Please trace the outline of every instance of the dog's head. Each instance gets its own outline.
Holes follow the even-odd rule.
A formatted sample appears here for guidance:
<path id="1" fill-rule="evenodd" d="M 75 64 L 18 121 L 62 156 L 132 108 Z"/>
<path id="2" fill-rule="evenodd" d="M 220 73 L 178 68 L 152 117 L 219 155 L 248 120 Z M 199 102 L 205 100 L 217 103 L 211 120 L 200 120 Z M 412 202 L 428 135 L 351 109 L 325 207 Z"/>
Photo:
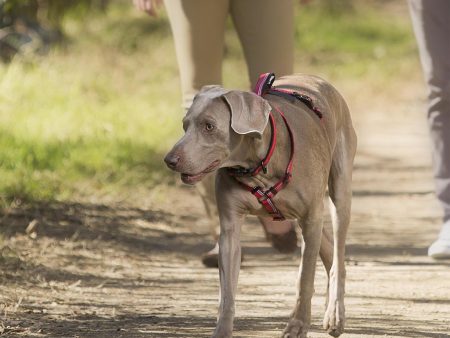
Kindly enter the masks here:
<path id="1" fill-rule="evenodd" d="M 195 97 L 192 105 L 183 120 L 184 135 L 166 156 L 164 160 L 169 168 L 180 173 L 184 183 L 191 184 L 197 183 L 207 174 L 214 171 L 220 167 L 225 167 L 230 157 L 242 143 L 243 137 L 260 138 L 267 125 L 271 108 L 267 101 L 254 93 L 239 91 L 228 91 L 219 86 L 205 86 Z"/>

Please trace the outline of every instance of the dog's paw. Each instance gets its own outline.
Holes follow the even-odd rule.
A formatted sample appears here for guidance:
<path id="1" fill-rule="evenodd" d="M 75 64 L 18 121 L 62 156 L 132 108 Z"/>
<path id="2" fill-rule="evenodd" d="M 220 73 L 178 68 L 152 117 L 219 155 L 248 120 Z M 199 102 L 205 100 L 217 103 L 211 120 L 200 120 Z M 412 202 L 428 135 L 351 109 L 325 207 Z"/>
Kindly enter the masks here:
<path id="1" fill-rule="evenodd" d="M 323 324 L 324 329 L 328 332 L 328 334 L 334 337 L 338 337 L 342 334 L 344 330 L 345 318 L 345 309 L 343 301 L 337 301 L 339 300 L 331 301 L 330 299 L 327 309 L 325 313 Z"/>
<path id="2" fill-rule="evenodd" d="M 306 338 L 307 336 L 307 329 L 301 320 L 295 319 L 292 318 L 287 325 L 281 337 L 284 338 Z"/>

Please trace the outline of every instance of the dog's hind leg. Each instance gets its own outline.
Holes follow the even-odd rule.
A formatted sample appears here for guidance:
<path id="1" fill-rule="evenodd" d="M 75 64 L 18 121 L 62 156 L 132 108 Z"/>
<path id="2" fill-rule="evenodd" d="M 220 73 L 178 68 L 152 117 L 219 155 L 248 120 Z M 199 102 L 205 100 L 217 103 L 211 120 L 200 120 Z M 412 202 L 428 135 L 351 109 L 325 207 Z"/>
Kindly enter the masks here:
<path id="1" fill-rule="evenodd" d="M 329 282 L 328 303 L 324 319 L 324 327 L 330 335 L 337 337 L 343 332 L 345 320 L 344 295 L 345 291 L 345 242 L 348 228 L 350 221 L 352 192 L 351 187 L 353 161 L 356 150 L 356 136 L 352 127 L 349 116 L 348 127 L 339 131 L 337 136 L 336 145 L 334 150 L 328 185 L 330 198 L 330 211 L 332 220 L 334 241 L 332 265 L 329 274 Z"/>
<path id="2" fill-rule="evenodd" d="M 333 260 L 333 235 L 331 230 L 327 228 L 325 224 L 324 225 L 322 231 L 322 236 L 320 248 L 320 257 L 323 263 L 327 273 L 329 275 L 332 266 Z"/>
<path id="3" fill-rule="evenodd" d="M 331 229 L 328 229 L 325 223 L 322 230 L 322 235 L 320 247 L 320 257 L 324 265 L 327 274 L 328 282 L 330 277 L 330 273 L 333 261 L 333 234 Z M 329 284 L 327 281 L 327 288 L 325 300 L 325 310 L 328 306 Z"/>

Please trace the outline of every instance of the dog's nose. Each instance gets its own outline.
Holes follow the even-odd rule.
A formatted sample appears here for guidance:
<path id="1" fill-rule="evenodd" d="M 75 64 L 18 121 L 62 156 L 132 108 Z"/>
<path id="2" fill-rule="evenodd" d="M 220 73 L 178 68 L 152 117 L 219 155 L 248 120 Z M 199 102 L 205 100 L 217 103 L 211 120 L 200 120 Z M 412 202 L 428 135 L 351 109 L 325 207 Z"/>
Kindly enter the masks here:
<path id="1" fill-rule="evenodd" d="M 180 157 L 176 155 L 170 153 L 165 156 L 164 160 L 167 166 L 171 169 L 175 169 L 180 159 Z"/>

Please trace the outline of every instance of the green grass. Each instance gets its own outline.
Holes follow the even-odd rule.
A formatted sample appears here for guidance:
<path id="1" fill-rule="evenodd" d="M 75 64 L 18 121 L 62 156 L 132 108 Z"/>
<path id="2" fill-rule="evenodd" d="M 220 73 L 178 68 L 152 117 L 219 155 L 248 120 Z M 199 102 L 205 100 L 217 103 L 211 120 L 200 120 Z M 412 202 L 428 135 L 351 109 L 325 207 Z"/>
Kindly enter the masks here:
<path id="1" fill-rule="evenodd" d="M 30 200 L 43 200 L 69 198 L 74 194 L 91 194 L 114 186 L 151 184 L 165 177 L 162 161 L 162 154 L 181 133 L 181 114 L 179 88 L 175 59 L 168 25 L 163 18 L 152 21 L 122 6 L 113 7 L 107 16 L 88 17 L 86 26 L 75 20 L 65 22 L 70 44 L 53 51 L 44 58 L 15 60 L 11 65 L 0 67 L 0 177 L 0 194 L 5 201 L 14 198 Z"/>
<path id="2" fill-rule="evenodd" d="M 135 11 L 129 1 L 115 3 L 105 15 L 96 14 L 85 17 L 83 21 L 68 18 L 64 24 L 69 43 L 53 50 L 45 57 L 15 59 L 10 65 L 0 65 L 0 197 L 4 202 L 17 198 L 31 201 L 38 200 L 67 199 L 79 196 L 108 192 L 118 194 L 125 187 L 146 186 L 150 189 L 157 182 L 170 182 L 170 177 L 162 162 L 162 155 L 181 134 L 181 115 L 178 72 L 171 37 L 170 28 L 164 15 L 157 19 L 151 19 Z M 398 77 L 403 80 L 416 64 L 415 46 L 411 34 L 408 19 L 382 10 L 357 7 L 354 12 L 338 15 L 324 11 L 318 4 L 312 4 L 298 10 L 296 30 L 296 71 L 318 73 L 332 79 L 345 78 L 349 81 L 365 81 L 375 87 L 390 82 L 394 88 Z M 230 26 L 226 39 L 226 58 L 224 62 L 224 80 L 226 86 L 244 88 L 248 86 L 243 58 L 238 41 Z"/>
<path id="3" fill-rule="evenodd" d="M 355 7 L 353 11 L 336 14 L 324 12 L 318 1 L 314 2 L 300 13 L 296 27 L 296 38 L 297 64 L 314 71 L 323 73 L 330 77 L 339 78 L 365 78 L 370 77 L 368 83 L 379 78 L 383 80 L 404 80 L 403 76 L 417 67 L 417 53 L 407 12 L 397 13 L 391 13 L 388 8 L 371 7 L 363 2 L 355 2 Z"/>

